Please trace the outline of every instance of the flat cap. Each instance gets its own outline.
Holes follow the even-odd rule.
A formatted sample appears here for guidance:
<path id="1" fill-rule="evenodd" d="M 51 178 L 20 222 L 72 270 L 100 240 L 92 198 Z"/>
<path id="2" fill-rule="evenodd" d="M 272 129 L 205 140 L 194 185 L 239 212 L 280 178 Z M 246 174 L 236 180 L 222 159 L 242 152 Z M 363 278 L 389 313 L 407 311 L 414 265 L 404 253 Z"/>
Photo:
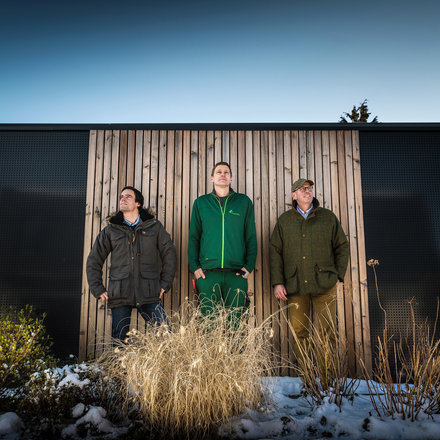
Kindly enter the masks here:
<path id="1" fill-rule="evenodd" d="M 306 183 L 309 183 L 311 187 L 312 186 L 314 185 L 314 182 L 308 179 L 300 178 L 302 179 L 299 179 L 292 184 L 292 192 L 294 192 L 300 188 Z"/>

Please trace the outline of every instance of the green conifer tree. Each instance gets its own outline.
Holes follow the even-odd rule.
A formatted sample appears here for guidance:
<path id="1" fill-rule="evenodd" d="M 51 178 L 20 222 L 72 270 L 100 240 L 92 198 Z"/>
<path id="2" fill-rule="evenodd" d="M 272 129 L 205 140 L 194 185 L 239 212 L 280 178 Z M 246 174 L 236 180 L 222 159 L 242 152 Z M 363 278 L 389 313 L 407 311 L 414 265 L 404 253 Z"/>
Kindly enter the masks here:
<path id="1" fill-rule="evenodd" d="M 367 121 L 371 114 L 368 110 L 367 98 L 357 107 L 354 105 L 352 109 L 351 113 L 344 112 L 339 121 L 341 123 L 361 123 L 368 122 L 375 123 L 379 122 L 376 115 L 371 121 Z"/>

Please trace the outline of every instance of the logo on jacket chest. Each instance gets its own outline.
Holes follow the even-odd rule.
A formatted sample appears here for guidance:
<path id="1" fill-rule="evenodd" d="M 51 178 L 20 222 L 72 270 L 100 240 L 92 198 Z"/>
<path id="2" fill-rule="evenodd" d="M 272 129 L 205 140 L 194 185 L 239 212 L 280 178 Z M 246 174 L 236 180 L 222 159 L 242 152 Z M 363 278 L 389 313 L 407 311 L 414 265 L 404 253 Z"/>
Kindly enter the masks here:
<path id="1" fill-rule="evenodd" d="M 240 216 L 240 213 L 236 212 L 235 212 L 231 209 L 227 212 L 229 212 L 229 214 L 237 216 Z"/>

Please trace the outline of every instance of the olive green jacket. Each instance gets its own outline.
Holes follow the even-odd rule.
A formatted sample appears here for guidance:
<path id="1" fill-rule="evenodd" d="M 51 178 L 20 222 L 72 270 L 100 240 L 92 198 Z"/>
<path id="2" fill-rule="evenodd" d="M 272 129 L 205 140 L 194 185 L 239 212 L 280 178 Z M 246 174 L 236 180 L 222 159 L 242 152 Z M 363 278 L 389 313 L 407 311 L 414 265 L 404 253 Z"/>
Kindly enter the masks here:
<path id="1" fill-rule="evenodd" d="M 327 209 L 319 207 L 318 199 L 313 199 L 313 208 L 306 220 L 296 209 L 297 204 L 295 200 L 293 208 L 280 216 L 273 231 L 270 242 L 270 257 L 271 279 L 272 285 L 281 284 L 285 286 L 288 295 L 300 295 L 320 293 L 324 293 L 334 286 L 338 280 L 343 281 L 349 257 L 349 244 L 341 225 L 334 213 Z"/>
<path id="2" fill-rule="evenodd" d="M 125 222 L 121 211 L 107 219 L 109 223 L 99 234 L 88 257 L 86 267 L 87 278 L 91 292 L 97 299 L 103 292 L 108 291 L 109 301 L 109 307 L 130 306 L 140 306 L 145 304 L 159 302 L 159 295 L 162 287 L 165 291 L 170 289 L 175 275 L 177 259 L 175 247 L 171 240 L 170 236 L 159 221 L 148 210 L 140 209 L 140 221 L 133 231 Z M 102 267 L 109 253 L 111 261 L 109 276 L 108 288 L 104 287 Z M 162 263 L 160 270 L 159 257 Z"/>

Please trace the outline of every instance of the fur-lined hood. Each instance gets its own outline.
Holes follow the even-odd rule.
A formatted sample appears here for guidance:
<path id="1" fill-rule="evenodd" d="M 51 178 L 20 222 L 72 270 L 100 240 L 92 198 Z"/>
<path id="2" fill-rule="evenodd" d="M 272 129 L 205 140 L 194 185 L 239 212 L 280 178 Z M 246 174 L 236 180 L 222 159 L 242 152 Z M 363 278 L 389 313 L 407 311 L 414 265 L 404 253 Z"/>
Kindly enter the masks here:
<path id="1" fill-rule="evenodd" d="M 118 211 L 111 214 L 106 218 L 107 222 L 111 224 L 121 225 L 124 224 L 124 219 L 122 211 Z M 155 217 L 155 213 L 153 209 L 151 208 L 140 208 L 139 213 L 140 217 L 143 222 L 153 219 Z"/>

